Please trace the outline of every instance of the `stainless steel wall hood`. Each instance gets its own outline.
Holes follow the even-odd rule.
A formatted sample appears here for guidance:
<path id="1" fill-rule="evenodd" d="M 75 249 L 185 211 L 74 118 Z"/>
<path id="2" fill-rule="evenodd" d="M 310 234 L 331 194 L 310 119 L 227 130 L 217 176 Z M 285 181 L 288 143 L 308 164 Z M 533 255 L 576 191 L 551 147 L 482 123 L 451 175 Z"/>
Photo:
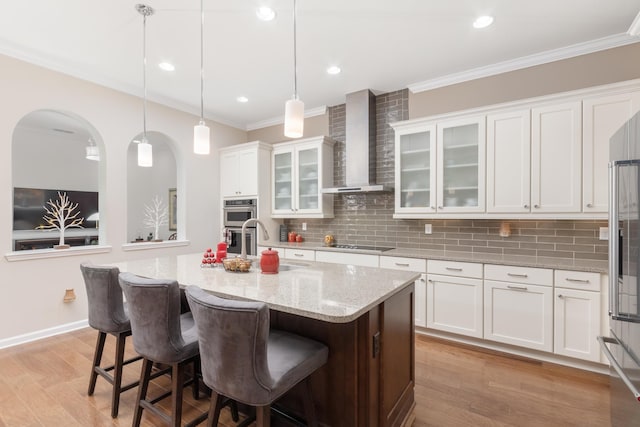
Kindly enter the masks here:
<path id="1" fill-rule="evenodd" d="M 375 98 L 370 90 L 366 89 L 346 95 L 346 140 L 345 144 L 346 156 L 346 185 L 342 187 L 324 188 L 322 193 L 347 193 L 381 191 L 390 191 L 391 189 L 382 185 L 374 184 L 376 176 L 376 121 Z"/>

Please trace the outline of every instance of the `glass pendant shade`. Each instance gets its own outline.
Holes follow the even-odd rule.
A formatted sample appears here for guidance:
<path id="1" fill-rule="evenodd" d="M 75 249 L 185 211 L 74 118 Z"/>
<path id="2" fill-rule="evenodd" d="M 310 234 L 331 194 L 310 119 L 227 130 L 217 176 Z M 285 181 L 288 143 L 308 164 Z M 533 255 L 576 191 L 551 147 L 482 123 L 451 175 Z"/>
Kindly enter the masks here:
<path id="1" fill-rule="evenodd" d="M 198 125 L 194 126 L 194 142 L 193 149 L 195 154 L 208 155 L 210 152 L 210 130 L 208 126 L 207 127 L 203 120 Z"/>
<path id="2" fill-rule="evenodd" d="M 299 138 L 303 136 L 304 120 L 304 104 L 301 100 L 293 98 L 287 101 L 285 107 L 284 136 L 291 138 Z"/>
<path id="3" fill-rule="evenodd" d="M 100 160 L 100 156 L 98 147 L 94 145 L 90 145 L 86 147 L 86 159 L 95 161 L 99 161 Z"/>
<path id="4" fill-rule="evenodd" d="M 143 138 L 141 142 L 138 145 L 138 166 L 143 167 L 153 167 L 152 145 L 148 142 L 146 138 Z"/>

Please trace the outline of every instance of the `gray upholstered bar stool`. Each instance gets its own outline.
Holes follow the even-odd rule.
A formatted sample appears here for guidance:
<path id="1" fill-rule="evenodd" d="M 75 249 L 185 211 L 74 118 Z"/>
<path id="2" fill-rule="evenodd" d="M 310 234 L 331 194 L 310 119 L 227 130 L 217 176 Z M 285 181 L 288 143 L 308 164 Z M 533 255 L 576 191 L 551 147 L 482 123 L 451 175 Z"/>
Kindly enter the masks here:
<path id="1" fill-rule="evenodd" d="M 199 358 L 198 337 L 191 312 L 180 314 L 180 289 L 176 280 L 158 280 L 145 278 L 129 273 L 120 273 L 119 281 L 128 302 L 134 346 L 135 350 L 144 358 L 133 422 L 133 427 L 140 426 L 143 409 L 147 409 L 159 417 L 169 425 L 177 427 L 181 425 L 183 396 L 183 387 L 191 383 L 194 398 L 199 399 L 198 385 Z M 172 379 L 171 390 L 159 396 L 148 399 L 147 394 L 153 363 L 169 365 Z M 171 395 L 171 414 L 168 415 L 154 404 Z M 185 367 L 189 364 L 193 364 L 193 376 L 185 382 Z M 205 413 L 187 425 L 195 425 L 207 418 Z"/>
<path id="2" fill-rule="evenodd" d="M 89 397 L 94 394 L 98 374 L 106 379 L 112 386 L 112 395 L 111 414 L 113 418 L 117 417 L 119 408 L 120 394 L 138 385 L 138 381 L 122 386 L 123 366 L 141 359 L 141 355 L 124 361 L 126 337 L 131 335 L 131 328 L 126 306 L 123 302 L 122 291 L 118 282 L 119 269 L 116 267 L 96 266 L 86 262 L 80 265 L 87 293 L 88 307 L 88 320 L 91 327 L 98 330 L 98 334 L 88 389 Z M 100 367 L 107 334 L 113 335 L 116 340 L 116 348 L 114 364 L 106 367 Z"/>
<path id="3" fill-rule="evenodd" d="M 309 376 L 327 362 L 328 350 L 324 344 L 301 336 L 278 330 L 270 330 L 269 308 L 263 303 L 222 299 L 210 294 L 195 286 L 189 286 L 187 290 L 187 296 L 198 329 L 203 381 L 213 390 L 207 426 L 216 426 L 225 397 L 256 407 L 257 426 L 270 426 L 270 405 L 297 384 L 304 381 L 303 403 L 308 427 L 317 425 L 309 381 Z M 248 418 L 241 425 L 245 426 L 254 420 Z"/>

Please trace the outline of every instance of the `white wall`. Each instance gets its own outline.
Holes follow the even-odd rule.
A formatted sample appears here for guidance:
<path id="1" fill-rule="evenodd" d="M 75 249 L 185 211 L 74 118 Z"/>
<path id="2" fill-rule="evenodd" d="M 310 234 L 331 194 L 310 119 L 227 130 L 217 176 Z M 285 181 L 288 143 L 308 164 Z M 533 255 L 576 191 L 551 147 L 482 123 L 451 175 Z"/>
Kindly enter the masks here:
<path id="1" fill-rule="evenodd" d="M 184 247 L 125 252 L 120 246 L 127 241 L 127 152 L 130 141 L 141 131 L 141 99 L 4 56 L 0 56 L 0 94 L 0 213 L 0 247 L 5 253 L 11 251 L 12 231 L 12 139 L 15 126 L 22 117 L 35 110 L 46 109 L 72 112 L 88 121 L 97 132 L 96 141 L 101 148 L 100 177 L 102 183 L 100 232 L 103 243 L 113 246 L 111 252 L 105 254 L 87 255 L 10 262 L 4 257 L 0 258 L 1 295 L 0 300 L 0 344 L 11 338 L 87 319 L 87 307 L 84 286 L 79 269 L 80 262 L 89 259 L 95 263 L 107 263 L 137 258 L 146 258 L 177 253 L 200 252 L 217 241 L 217 226 L 220 214 L 219 204 L 217 147 L 248 141 L 246 132 L 213 122 L 207 123 L 211 128 L 213 151 L 211 156 L 199 156 L 192 153 L 191 146 L 193 127 L 198 121 L 198 117 L 152 103 L 148 104 L 147 118 L 148 130 L 162 133 L 176 142 L 177 186 L 179 193 L 178 219 L 179 237 L 190 239 L 191 245 Z M 65 288 L 75 288 L 78 297 L 74 303 L 63 304 Z"/>

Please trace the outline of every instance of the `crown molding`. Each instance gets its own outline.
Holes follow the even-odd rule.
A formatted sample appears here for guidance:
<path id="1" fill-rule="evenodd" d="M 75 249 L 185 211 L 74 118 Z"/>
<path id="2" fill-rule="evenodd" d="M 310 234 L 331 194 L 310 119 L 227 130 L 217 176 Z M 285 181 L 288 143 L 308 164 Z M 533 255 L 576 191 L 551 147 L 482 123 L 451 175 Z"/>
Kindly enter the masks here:
<path id="1" fill-rule="evenodd" d="M 142 99 L 141 88 L 124 83 L 118 80 L 112 79 L 100 74 L 82 67 L 78 64 L 74 65 L 66 64 L 53 58 L 40 53 L 36 53 L 22 47 L 16 45 L 5 40 L 0 40 L 0 54 L 8 56 L 49 70 L 61 73 L 78 79 L 92 83 L 117 91 Z M 194 106 L 180 102 L 172 98 L 166 97 L 149 92 L 146 100 L 196 116 L 196 121 L 200 116 L 200 109 Z M 218 117 L 205 111 L 205 119 L 242 130 L 246 127 L 243 124 Z"/>
<path id="2" fill-rule="evenodd" d="M 246 130 L 249 131 L 267 127 L 277 125 L 284 124 L 284 116 L 278 116 L 278 117 L 267 119 L 249 124 L 246 126 Z M 312 109 L 306 109 L 304 113 L 304 117 L 307 118 L 318 116 L 326 114 L 327 110 L 327 106 L 323 105 Z"/>
<path id="3" fill-rule="evenodd" d="M 419 82 L 408 85 L 409 90 L 413 93 L 417 93 L 455 84 L 508 72 L 565 59 L 638 42 L 637 38 L 625 33 L 594 40 L 544 52 L 494 64 Z M 632 27 L 639 31 L 640 20 L 637 16 Z"/>
<path id="4" fill-rule="evenodd" d="M 627 32 L 628 35 L 633 36 L 640 37 L 640 12 L 639 12 L 632 23 Z"/>

